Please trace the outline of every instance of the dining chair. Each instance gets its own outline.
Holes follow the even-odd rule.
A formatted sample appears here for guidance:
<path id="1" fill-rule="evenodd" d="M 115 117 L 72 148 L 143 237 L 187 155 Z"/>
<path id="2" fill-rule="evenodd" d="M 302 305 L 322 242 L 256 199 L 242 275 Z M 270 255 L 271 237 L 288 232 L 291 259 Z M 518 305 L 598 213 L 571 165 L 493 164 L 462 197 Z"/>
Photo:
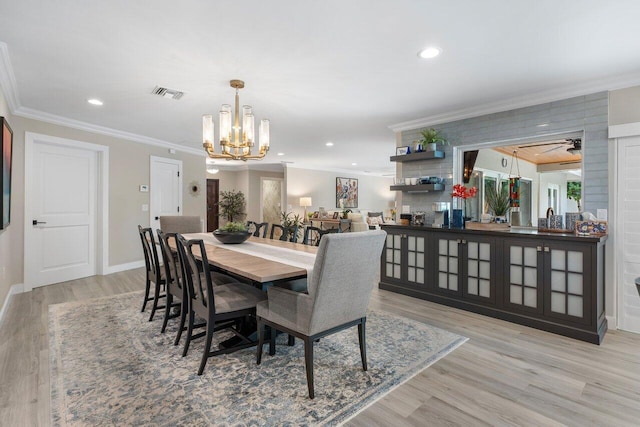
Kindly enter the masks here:
<path id="1" fill-rule="evenodd" d="M 269 223 L 267 222 L 258 223 L 253 221 L 247 221 L 247 231 L 249 231 L 255 237 L 261 237 L 266 238 L 266 237 L 268 230 Z M 260 236 L 261 232 L 262 229 L 262 236 Z"/>
<path id="2" fill-rule="evenodd" d="M 320 241 L 323 235 L 331 233 L 339 232 L 337 228 L 332 228 L 324 230 L 317 227 L 309 226 L 305 230 L 303 241 L 303 244 L 315 246 L 319 246 Z"/>
<path id="3" fill-rule="evenodd" d="M 169 320 L 180 316 L 181 318 L 176 341 L 179 342 L 181 333 L 185 323 L 185 314 L 187 309 L 186 290 L 182 285 L 178 271 L 179 260 L 177 260 L 177 253 L 173 253 L 170 248 L 170 241 L 173 241 L 174 246 L 177 244 L 176 233 L 168 232 L 166 233 L 159 229 L 157 231 L 160 247 L 164 262 L 163 263 L 166 281 L 166 298 L 164 319 L 162 324 L 161 333 L 165 332 Z M 180 311 L 172 314 L 170 309 L 180 307 Z M 175 298 L 178 302 L 173 302 Z"/>
<path id="4" fill-rule="evenodd" d="M 272 224 L 270 235 L 270 239 L 275 239 L 275 230 L 280 230 L 281 234 L 278 239 L 282 241 L 289 241 L 297 244 L 298 234 L 298 225 L 286 227 L 278 224 Z"/>
<path id="5" fill-rule="evenodd" d="M 348 233 L 330 234 L 323 237 L 317 252 L 313 270 L 308 280 L 308 293 L 302 293 L 274 286 L 267 289 L 268 300 L 258 303 L 256 308 L 258 328 L 258 342 L 256 361 L 260 366 L 265 335 L 265 326 L 270 327 L 269 355 L 275 355 L 275 331 L 281 331 L 303 340 L 304 344 L 305 363 L 309 397 L 314 399 L 313 356 L 313 345 L 316 340 L 350 327 L 357 326 L 361 359 L 363 370 L 367 371 L 365 328 L 367 306 L 379 272 L 379 261 L 387 233 L 382 230 L 367 233 Z"/>
<path id="6" fill-rule="evenodd" d="M 240 332 L 249 316 L 254 317 L 257 303 L 266 299 L 266 294 L 253 286 L 242 283 L 231 283 L 214 286 L 211 278 L 209 262 L 203 240 L 199 239 L 186 240 L 182 235 L 177 235 L 178 251 L 189 296 L 187 339 L 183 356 L 187 353 L 190 340 L 202 336 L 206 337 L 202 358 L 198 371 L 198 375 L 202 375 L 209 357 L 232 352 L 255 345 L 248 337 Z M 210 350 L 214 332 L 222 330 L 230 330 L 241 340 L 239 344 L 214 351 Z M 193 330 L 196 314 L 206 320 L 206 331 L 193 336 Z M 201 259 L 200 264 L 194 253 L 194 246 Z"/>
<path id="7" fill-rule="evenodd" d="M 144 228 L 138 225 L 139 232 L 143 248 L 145 259 L 146 274 L 145 293 L 142 309 L 141 311 L 144 312 L 147 302 L 152 301 L 152 310 L 148 321 L 152 321 L 156 310 L 166 308 L 158 305 L 161 298 L 166 298 L 166 293 L 161 295 L 161 289 L 165 288 L 166 282 L 163 272 L 160 267 L 154 236 L 151 228 Z M 150 296 L 151 286 L 152 282 L 154 286 L 153 296 Z"/>
<path id="8" fill-rule="evenodd" d="M 203 231 L 200 216 L 188 216 L 177 215 L 173 216 L 159 216 L 160 228 L 163 232 L 179 233 L 183 234 L 190 233 L 199 233 Z"/>

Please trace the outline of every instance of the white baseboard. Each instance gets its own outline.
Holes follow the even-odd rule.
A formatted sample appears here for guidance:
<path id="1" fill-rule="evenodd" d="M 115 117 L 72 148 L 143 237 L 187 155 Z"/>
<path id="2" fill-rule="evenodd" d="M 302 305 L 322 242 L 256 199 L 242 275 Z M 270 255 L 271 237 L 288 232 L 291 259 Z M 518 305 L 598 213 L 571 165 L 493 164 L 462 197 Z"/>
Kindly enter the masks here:
<path id="1" fill-rule="evenodd" d="M 617 330 L 617 318 L 613 316 L 606 316 L 607 322 L 607 328 L 610 330 Z"/>
<path id="2" fill-rule="evenodd" d="M 1 324 L 4 318 L 5 313 L 8 307 L 12 297 L 15 294 L 19 294 L 24 292 L 24 285 L 22 284 L 14 284 L 10 288 L 6 298 L 0 310 L 0 324 Z"/>
<path id="3" fill-rule="evenodd" d="M 138 268 L 146 266 L 144 260 L 139 260 L 141 261 L 136 261 L 128 263 L 111 266 L 108 266 L 103 273 L 105 275 L 110 274 Z"/>

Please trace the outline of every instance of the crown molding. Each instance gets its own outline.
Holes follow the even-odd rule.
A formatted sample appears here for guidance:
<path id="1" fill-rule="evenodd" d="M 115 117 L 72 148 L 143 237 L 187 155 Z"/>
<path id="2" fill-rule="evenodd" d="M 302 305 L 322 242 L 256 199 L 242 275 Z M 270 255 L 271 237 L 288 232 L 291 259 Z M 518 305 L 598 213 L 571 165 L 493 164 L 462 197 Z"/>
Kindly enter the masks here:
<path id="1" fill-rule="evenodd" d="M 595 80 L 561 89 L 545 91 L 512 98 L 505 100 L 480 105 L 408 121 L 389 126 L 392 131 L 398 132 L 420 128 L 490 114 L 513 110 L 532 106 L 600 92 L 621 89 L 633 86 L 640 85 L 640 77 L 638 73 Z"/>
<path id="2" fill-rule="evenodd" d="M 392 176 L 390 171 L 371 172 L 367 172 L 350 170 L 334 168 L 323 168 L 321 169 L 316 166 L 312 166 L 299 163 L 294 164 L 296 165 L 291 165 L 289 164 L 285 165 L 285 169 L 291 168 L 292 169 L 298 169 L 319 171 L 326 172 L 331 172 L 344 175 L 342 176 L 351 176 L 355 175 L 373 177 L 371 176 L 386 178 L 395 177 L 395 172 Z"/>
<path id="3" fill-rule="evenodd" d="M 206 157 L 204 150 L 178 144 L 137 134 L 101 126 L 81 121 L 75 120 L 25 107 L 21 107 L 12 113 L 18 116 L 76 129 L 86 131 L 91 133 L 100 134 L 134 142 L 171 149 L 182 152 L 196 155 Z"/>

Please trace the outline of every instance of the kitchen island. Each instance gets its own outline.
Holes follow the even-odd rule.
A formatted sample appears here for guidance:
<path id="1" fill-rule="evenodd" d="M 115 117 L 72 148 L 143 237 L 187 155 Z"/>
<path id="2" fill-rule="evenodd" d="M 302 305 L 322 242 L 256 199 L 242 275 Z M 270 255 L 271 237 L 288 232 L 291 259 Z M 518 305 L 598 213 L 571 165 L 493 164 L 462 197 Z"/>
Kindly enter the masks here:
<path id="1" fill-rule="evenodd" d="M 479 230 L 436 228 L 420 226 L 382 225 L 388 236 L 381 260 L 380 288 L 540 329 L 596 344 L 600 343 L 607 329 L 604 299 L 604 260 L 606 236 L 579 236 L 572 234 L 539 232 L 535 229 Z"/>

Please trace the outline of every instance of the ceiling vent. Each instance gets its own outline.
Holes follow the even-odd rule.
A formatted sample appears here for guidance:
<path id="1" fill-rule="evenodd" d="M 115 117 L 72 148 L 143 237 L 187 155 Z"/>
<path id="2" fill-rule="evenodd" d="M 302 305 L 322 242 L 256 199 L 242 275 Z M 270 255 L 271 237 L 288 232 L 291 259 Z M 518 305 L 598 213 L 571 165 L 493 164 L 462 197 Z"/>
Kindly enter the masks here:
<path id="1" fill-rule="evenodd" d="M 157 86 L 153 89 L 152 94 L 167 98 L 178 100 L 184 95 L 184 92 L 179 91 L 162 87 L 158 86 Z"/>

